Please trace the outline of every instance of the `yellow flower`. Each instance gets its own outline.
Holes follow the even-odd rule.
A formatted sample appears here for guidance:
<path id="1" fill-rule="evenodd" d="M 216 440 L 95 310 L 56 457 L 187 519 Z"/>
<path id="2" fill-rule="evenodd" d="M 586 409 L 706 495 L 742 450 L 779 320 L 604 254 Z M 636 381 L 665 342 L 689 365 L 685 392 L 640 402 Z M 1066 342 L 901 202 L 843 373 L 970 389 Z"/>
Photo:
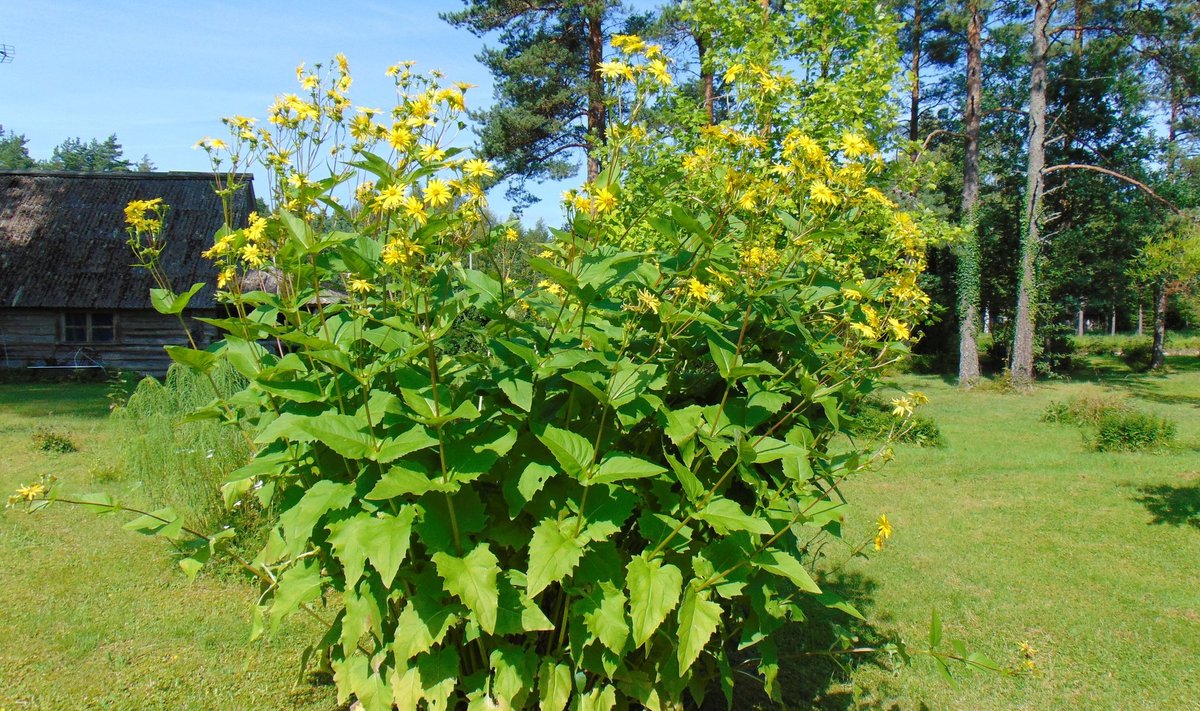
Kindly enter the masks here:
<path id="1" fill-rule="evenodd" d="M 712 293 L 712 289 L 694 277 L 689 279 L 687 286 L 689 296 L 697 300 L 708 300 Z"/>
<path id="2" fill-rule="evenodd" d="M 606 79 L 617 79 L 622 78 L 629 81 L 633 81 L 634 77 L 632 68 L 628 65 L 619 61 L 608 61 L 600 63 L 599 70 L 602 77 Z"/>
<path id="3" fill-rule="evenodd" d="M 129 228 L 139 232 L 157 232 L 162 226 L 161 214 L 164 208 L 161 197 L 148 200 L 131 200 L 124 209 L 125 221 Z"/>
<path id="4" fill-rule="evenodd" d="M 909 393 L 910 396 L 917 405 L 922 405 L 928 403 L 928 398 L 923 392 L 917 391 Z"/>
<path id="5" fill-rule="evenodd" d="M 360 278 L 351 278 L 347 286 L 347 289 L 352 292 L 362 294 L 369 293 L 373 288 L 372 284 L 367 280 Z"/>
<path id="6" fill-rule="evenodd" d="M 639 36 L 631 34 L 614 34 L 611 41 L 613 47 L 625 53 L 630 54 L 639 52 L 645 48 L 646 44 Z"/>
<path id="7" fill-rule="evenodd" d="M 542 280 L 537 284 L 538 288 L 543 289 L 549 293 L 554 295 L 560 297 L 564 294 L 563 288 L 557 283 L 546 280 Z"/>
<path id="8" fill-rule="evenodd" d="M 236 276 L 236 268 L 232 266 L 227 266 L 218 272 L 217 283 L 217 287 L 220 289 L 224 289 Z"/>
<path id="9" fill-rule="evenodd" d="M 419 153 L 420 159 L 425 162 L 433 162 L 442 160 L 445 156 L 445 150 L 441 149 L 435 144 L 421 146 Z"/>
<path id="10" fill-rule="evenodd" d="M 244 230 L 247 240 L 253 242 L 260 242 L 264 238 L 267 225 L 267 220 L 259 216 L 257 212 L 251 212 L 248 219 L 248 225 Z"/>
<path id="11" fill-rule="evenodd" d="M 476 158 L 468 160 L 464 163 L 463 170 L 466 175 L 473 178 L 491 177 L 496 174 L 490 163 L 481 159 Z"/>
<path id="12" fill-rule="evenodd" d="M 382 190 L 379 195 L 375 197 L 374 202 L 376 208 L 383 210 L 393 210 L 404 204 L 406 198 L 404 186 L 393 184 Z"/>
<path id="13" fill-rule="evenodd" d="M 519 234 L 515 228 L 511 227 L 507 227 L 504 232 L 503 235 L 506 241 L 512 242 L 516 242 L 519 238 Z"/>
<path id="14" fill-rule="evenodd" d="M 870 199 L 887 208 L 895 208 L 896 204 L 886 196 L 879 190 L 873 187 L 868 187 L 863 190 L 863 194 Z"/>
<path id="15" fill-rule="evenodd" d="M 725 73 L 723 79 L 725 83 L 729 83 L 734 82 L 739 74 L 744 70 L 744 65 L 740 64 L 734 64 L 729 67 Z"/>
<path id="16" fill-rule="evenodd" d="M 615 195 L 606 186 L 597 191 L 592 200 L 598 213 L 603 213 L 615 209 L 617 202 Z"/>
<path id="17" fill-rule="evenodd" d="M 263 265 L 266 260 L 266 255 L 262 248 L 255 244 L 250 243 L 243 246 L 240 252 L 242 259 L 251 267 L 256 268 Z"/>
<path id="18" fill-rule="evenodd" d="M 41 483 L 36 483 L 19 487 L 14 494 L 8 498 L 8 503 L 11 505 L 24 502 L 30 502 L 42 497 L 47 492 L 47 488 Z"/>
<path id="19" fill-rule="evenodd" d="M 878 332 L 870 325 L 859 322 L 852 322 L 849 326 L 866 338 L 874 340 L 878 338 Z"/>
<path id="20" fill-rule="evenodd" d="M 863 137 L 855 133 L 847 131 L 843 133 L 840 147 L 848 159 L 852 159 L 862 155 L 866 155 L 874 152 L 873 146 Z"/>
<path id="21" fill-rule="evenodd" d="M 811 184 L 809 193 L 812 200 L 819 205 L 833 206 L 838 203 L 838 197 L 823 181 L 815 181 Z"/>
<path id="22" fill-rule="evenodd" d="M 413 134 L 402 124 L 397 124 L 387 133 L 387 143 L 394 149 L 398 151 L 405 151 L 413 144 L 414 140 Z"/>
<path id="23" fill-rule="evenodd" d="M 882 550 L 885 541 L 891 537 L 893 532 L 892 526 L 885 514 L 881 514 L 876 523 L 877 531 L 874 541 L 874 546 L 875 550 Z"/>
<path id="24" fill-rule="evenodd" d="M 888 317 L 887 321 L 891 331 L 895 338 L 899 340 L 908 340 L 911 336 L 910 328 L 905 324 L 893 317 Z"/>
<path id="25" fill-rule="evenodd" d="M 424 247 L 404 237 L 400 237 L 389 242 L 383 247 L 381 257 L 383 262 L 390 266 L 405 266 L 413 263 L 424 255 Z"/>
<path id="26" fill-rule="evenodd" d="M 415 196 L 409 195 L 403 199 L 403 205 L 406 215 L 414 220 L 420 225 L 425 225 L 428 220 L 428 216 L 421 202 Z"/>
<path id="27" fill-rule="evenodd" d="M 745 210 L 753 210 L 756 206 L 756 194 L 754 188 L 747 189 L 739 198 L 738 201 L 738 206 Z"/>
<path id="28" fill-rule="evenodd" d="M 908 417 L 912 415 L 914 410 L 915 405 L 911 399 L 907 397 L 899 397 L 891 400 L 892 410 L 892 414 L 898 417 Z"/>
<path id="29" fill-rule="evenodd" d="M 425 187 L 423 194 L 423 198 L 426 204 L 435 207 L 439 207 L 449 203 L 453 196 L 449 186 L 444 181 L 435 178 L 430 180 Z"/>
<path id="30" fill-rule="evenodd" d="M 208 151 L 215 150 L 220 150 L 227 149 L 228 145 L 225 141 L 215 138 L 207 137 L 197 142 L 194 146 L 194 148 L 203 148 Z"/>
<path id="31" fill-rule="evenodd" d="M 579 212 L 588 212 L 591 208 L 591 202 L 587 196 L 582 193 L 578 193 L 573 196 L 573 207 Z"/>
<path id="32" fill-rule="evenodd" d="M 660 306 L 662 302 L 655 295 L 644 289 L 639 289 L 637 293 L 638 302 L 636 310 L 643 312 L 651 312 L 657 314 Z"/>
<path id="33" fill-rule="evenodd" d="M 671 86 L 673 82 L 672 77 L 668 69 L 666 61 L 662 59 L 656 59 L 647 64 L 647 70 L 658 83 L 663 86 Z"/>

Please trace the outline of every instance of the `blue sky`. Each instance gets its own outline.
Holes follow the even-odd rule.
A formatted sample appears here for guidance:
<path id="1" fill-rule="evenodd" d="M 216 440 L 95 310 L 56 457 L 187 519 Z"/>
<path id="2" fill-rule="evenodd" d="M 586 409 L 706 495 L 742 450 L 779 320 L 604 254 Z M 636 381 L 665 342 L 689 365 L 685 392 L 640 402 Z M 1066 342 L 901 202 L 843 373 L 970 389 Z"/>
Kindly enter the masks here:
<path id="1" fill-rule="evenodd" d="M 0 43 L 15 46 L 15 62 L 0 65 L 0 126 L 26 136 L 34 158 L 48 158 L 54 147 L 68 137 L 103 138 L 116 132 L 126 157 L 135 161 L 148 154 L 158 170 L 209 170 L 205 153 L 192 147 L 203 136 L 226 136 L 219 117 L 237 114 L 262 117 L 276 94 L 295 90 L 294 68 L 301 62 L 325 62 L 339 51 L 347 55 L 356 81 L 350 96 L 359 105 L 390 105 L 393 94 L 383 71 L 397 60 L 416 60 L 420 69 L 441 69 L 449 78 L 479 85 L 468 94 L 468 105 L 475 109 L 492 101 L 492 81 L 475 57 L 484 43 L 466 31 L 457 30 L 438 18 L 438 12 L 463 7 L 459 0 L 327 1 L 133 0 L 0 0 Z M 545 199 L 526 213 L 526 218 L 558 222 L 557 195 L 564 186 L 556 183 L 539 192 Z M 494 211 L 504 216 L 509 209 L 500 186 L 490 196 Z"/>

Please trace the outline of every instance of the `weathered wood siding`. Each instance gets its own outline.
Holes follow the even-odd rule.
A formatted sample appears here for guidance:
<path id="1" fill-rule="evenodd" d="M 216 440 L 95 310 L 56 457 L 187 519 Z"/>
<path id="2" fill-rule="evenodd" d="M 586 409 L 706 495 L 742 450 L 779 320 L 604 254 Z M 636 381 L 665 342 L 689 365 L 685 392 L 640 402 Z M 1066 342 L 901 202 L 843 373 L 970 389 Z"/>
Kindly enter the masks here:
<path id="1" fill-rule="evenodd" d="M 63 338 L 62 311 L 51 309 L 0 309 L 0 368 L 36 368 L 46 366 L 83 366 L 100 364 L 107 369 L 127 370 L 159 375 L 164 374 L 171 362 L 164 350 L 164 344 L 189 345 L 177 319 L 151 310 L 119 310 L 108 312 L 115 315 L 116 337 L 113 343 L 66 343 Z M 198 344 L 202 347 L 212 342 L 217 336 L 214 328 L 188 318 L 189 324 Z M 212 316 L 210 312 L 193 312 L 198 316 Z"/>

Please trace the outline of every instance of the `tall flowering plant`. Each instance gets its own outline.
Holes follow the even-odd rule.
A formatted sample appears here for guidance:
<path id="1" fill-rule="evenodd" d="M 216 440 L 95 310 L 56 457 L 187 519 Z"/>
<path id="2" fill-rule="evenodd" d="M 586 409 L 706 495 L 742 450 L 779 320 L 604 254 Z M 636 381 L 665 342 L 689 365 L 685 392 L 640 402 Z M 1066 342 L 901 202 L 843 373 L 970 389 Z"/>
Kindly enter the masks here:
<path id="1" fill-rule="evenodd" d="M 630 101 L 610 139 L 606 168 L 595 182 L 567 195 L 567 225 L 527 259 L 538 275 L 530 284 L 510 278 L 513 230 L 485 219 L 483 188 L 491 166 L 452 147 L 467 88 L 393 66 L 398 102 L 390 111 L 352 106 L 345 60 L 298 72 L 302 93 L 279 98 L 263 127 L 243 116 L 227 120 L 232 138 L 201 141 L 224 177 L 218 189 L 230 197 L 248 160 L 270 168 L 277 209 L 219 232 L 208 254 L 219 266 L 218 291 L 232 315 L 214 321 L 227 335 L 208 349 L 174 348 L 172 358 L 201 372 L 227 361 L 249 384 L 198 414 L 238 426 L 253 445 L 253 459 L 223 486 L 227 504 L 252 496 L 281 514 L 266 544 L 248 565 L 262 581 L 254 634 L 275 630 L 288 615 L 305 610 L 328 623 L 317 648 L 327 650 L 341 699 L 356 698 L 366 708 L 674 708 L 702 697 L 713 680 L 731 696 L 733 655 L 752 655 L 767 691 L 777 696 L 778 660 L 770 634 L 789 621 L 802 622 L 805 601 L 859 613 L 820 584 L 811 539 L 842 536 L 841 483 L 887 453 L 845 442 L 849 409 L 877 386 L 881 369 L 901 356 L 926 299 L 915 286 L 926 238 L 871 181 L 882 160 L 869 141 L 851 130 L 820 140 L 788 126 L 730 122 L 700 131 L 686 141 L 660 139 L 640 115 L 673 81 L 661 50 L 634 37 L 617 37 L 618 57 L 603 68 L 616 93 Z M 166 509 L 133 527 L 162 535 L 184 534 Z M 194 574 L 227 534 L 203 539 L 183 566 Z M 478 348 L 462 347 L 455 337 L 467 318 L 482 325 Z M 134 208 L 130 226 L 152 234 L 156 215 Z M 758 67 L 755 81 L 788 82 L 779 69 Z M 885 516 L 873 541 L 878 549 L 893 532 Z"/>

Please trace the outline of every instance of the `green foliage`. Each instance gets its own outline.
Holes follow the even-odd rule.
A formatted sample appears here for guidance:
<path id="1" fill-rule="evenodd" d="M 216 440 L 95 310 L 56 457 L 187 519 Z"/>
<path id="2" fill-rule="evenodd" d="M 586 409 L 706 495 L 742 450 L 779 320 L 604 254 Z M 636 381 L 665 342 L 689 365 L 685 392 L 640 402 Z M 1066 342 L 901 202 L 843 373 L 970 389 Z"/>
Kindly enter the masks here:
<path id="1" fill-rule="evenodd" d="M 114 133 L 102 141 L 94 138 L 86 143 L 79 138 L 68 138 L 54 148 L 51 158 L 43 163 L 43 167 L 53 170 L 96 172 L 129 171 L 132 164 L 123 158 L 123 150 Z"/>
<path id="2" fill-rule="evenodd" d="M 57 454 L 66 454 L 78 451 L 78 446 L 70 434 L 39 426 L 33 433 L 31 437 L 34 447 L 40 451 Z"/>
<path id="3" fill-rule="evenodd" d="M 123 403 L 114 408 L 112 417 L 120 433 L 117 448 L 125 475 L 138 483 L 150 504 L 156 507 L 170 506 L 181 512 L 188 524 L 201 530 L 216 530 L 240 518 L 227 512 L 222 500 L 220 488 L 230 472 L 246 463 L 250 456 L 246 441 L 237 432 L 214 421 L 189 419 L 188 415 L 212 402 L 217 393 L 231 394 L 244 386 L 245 380 L 228 364 L 212 370 L 210 377 L 173 364 L 163 382 L 149 377 L 143 379 Z"/>
<path id="4" fill-rule="evenodd" d="M 863 403 L 854 416 L 854 430 L 867 438 L 883 439 L 926 447 L 944 447 L 946 443 L 937 422 L 930 417 L 920 414 L 905 415 L 894 412 L 891 405 L 872 399 Z"/>
<path id="5" fill-rule="evenodd" d="M 30 156 L 27 146 L 28 140 L 24 135 L 14 133 L 10 131 L 6 132 L 4 128 L 0 125 L 0 169 L 9 170 L 26 170 L 34 167 L 36 163 Z"/>
<path id="6" fill-rule="evenodd" d="M 1104 392 L 1088 391 L 1065 401 L 1052 401 L 1047 405 L 1040 418 L 1044 422 L 1096 426 L 1105 415 L 1130 412 L 1132 409 L 1123 396 Z"/>
<path id="7" fill-rule="evenodd" d="M 1098 451 L 1139 451 L 1166 447 L 1175 440 L 1177 427 L 1175 423 L 1166 418 L 1139 411 L 1108 411 L 1101 415 L 1096 424 L 1097 429 L 1091 445 Z"/>
<path id="8" fill-rule="evenodd" d="M 250 566 L 263 582 L 255 632 L 275 632 L 287 617 L 324 599 L 341 602 L 318 648 L 327 652 L 342 701 L 354 696 L 366 709 L 440 707 L 676 707 L 722 675 L 731 694 L 731 652 L 752 648 L 766 691 L 778 699 L 778 662 L 770 634 L 788 621 L 803 622 L 800 601 L 852 610 L 815 577 L 815 540 L 842 536 L 840 485 L 883 453 L 843 446 L 853 409 L 907 351 L 911 325 L 929 301 L 916 286 L 928 237 L 875 186 L 883 157 L 851 125 L 808 137 L 784 94 L 763 103 L 753 98 L 766 83 L 781 91 L 790 81 L 779 68 L 749 68 L 742 107 L 728 125 L 674 143 L 635 121 L 613 127 L 604 172 L 571 199 L 566 228 L 527 261 L 541 279 L 536 284 L 514 281 L 494 256 L 512 242 L 506 227 L 484 224 L 481 182 L 492 168 L 437 143 L 460 118 L 463 92 L 397 66 L 392 73 L 404 102 L 392 112 L 396 127 L 376 125 L 371 115 L 347 116 L 349 73 L 342 57 L 300 77 L 309 97 L 285 96 L 273 107 L 269 131 L 246 132 L 247 119 L 228 119 L 235 143 L 205 142 L 231 180 L 252 155 L 274 168 L 277 210 L 240 229 L 222 228 L 208 254 L 220 269 L 219 293 L 231 316 L 210 321 L 228 334 L 208 349 L 172 348 L 169 354 L 204 380 L 225 369 L 240 374 L 245 386 L 204 405 L 188 422 L 225 422 L 253 443 L 250 462 L 230 474 L 222 488 L 226 504 L 254 499 L 280 518 Z M 625 37 L 617 89 L 647 101 L 670 82 L 656 50 Z M 134 248 L 153 267 L 162 205 L 140 200 L 127 210 Z M 129 523 L 138 531 L 175 539 L 181 531 L 179 514 L 163 509 Z M 192 575 L 232 533 L 201 539 L 181 565 Z M 244 274 L 266 268 L 279 278 L 274 291 L 242 291 Z M 476 324 L 480 347 L 461 342 L 463 323 Z M 182 298 L 164 289 L 156 298 L 167 312 Z M 354 202 L 331 198 L 352 180 Z M 713 170 L 676 172 L 694 159 Z M 102 497 L 91 505 L 116 511 L 121 505 Z M 881 517 L 877 549 L 892 531 Z M 316 156 L 333 175 L 314 175 Z M 907 396 L 894 405 L 912 413 Z"/>

